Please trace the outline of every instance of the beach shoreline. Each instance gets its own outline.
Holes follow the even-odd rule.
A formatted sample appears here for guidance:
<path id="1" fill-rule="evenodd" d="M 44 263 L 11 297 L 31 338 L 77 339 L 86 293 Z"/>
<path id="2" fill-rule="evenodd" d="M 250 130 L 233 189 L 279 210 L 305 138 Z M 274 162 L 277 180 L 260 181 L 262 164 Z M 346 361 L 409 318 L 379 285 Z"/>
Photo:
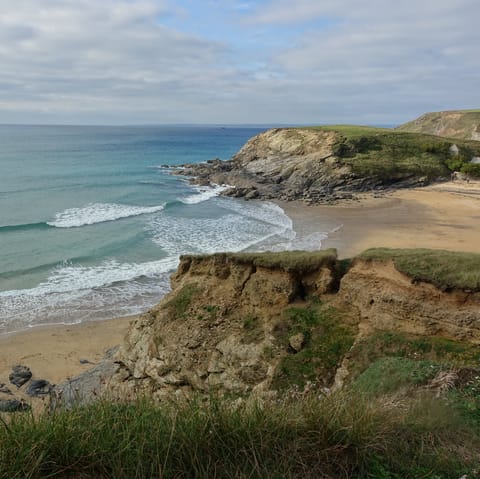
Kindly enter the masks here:
<path id="1" fill-rule="evenodd" d="M 292 220 L 294 230 L 303 237 L 323 229 L 328 232 L 328 237 L 322 240 L 322 249 L 336 248 L 340 258 L 355 256 L 366 249 L 374 247 L 444 249 L 480 253 L 480 181 L 448 182 L 420 188 L 404 189 L 372 194 L 361 194 L 357 200 L 346 201 L 333 205 L 307 205 L 300 203 L 276 202 Z"/>
<path id="2" fill-rule="evenodd" d="M 301 237 L 323 232 L 329 232 L 328 237 L 322 240 L 322 248 L 336 248 L 340 258 L 351 257 L 370 247 L 447 249 L 480 253 L 480 181 L 474 182 L 449 182 L 426 187 L 363 195 L 357 200 L 334 205 L 309 205 L 299 202 L 276 202 L 292 220 L 294 228 Z M 34 378 L 41 378 L 57 384 L 90 369 L 103 358 L 107 350 L 122 343 L 130 321 L 137 316 L 88 322 L 71 325 L 46 325 L 0 336 L 0 382 L 8 385 L 8 376 L 13 365 L 23 364 L 31 368 Z"/>
<path id="3" fill-rule="evenodd" d="M 86 322 L 70 325 L 61 324 L 55 325 L 39 325 L 22 331 L 6 333 L 0 337 L 0 383 L 6 384 L 13 392 L 16 388 L 8 382 L 8 378 L 13 366 L 20 364 L 27 366 L 31 369 L 34 379 L 44 379 L 53 384 L 57 384 L 74 377 L 91 368 L 101 360 L 109 349 L 122 343 L 129 324 L 136 316 L 131 316 L 120 318 Z"/>

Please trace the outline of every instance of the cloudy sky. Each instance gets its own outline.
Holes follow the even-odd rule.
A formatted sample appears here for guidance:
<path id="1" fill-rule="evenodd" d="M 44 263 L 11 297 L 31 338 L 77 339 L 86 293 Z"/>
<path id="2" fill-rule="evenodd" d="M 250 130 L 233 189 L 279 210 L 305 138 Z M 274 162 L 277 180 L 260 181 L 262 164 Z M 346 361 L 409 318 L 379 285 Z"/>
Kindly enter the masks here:
<path id="1" fill-rule="evenodd" d="M 135 124 L 139 123 L 294 124 L 346 123 L 395 124 L 409 120 L 427 111 L 463 108 L 480 108 L 480 0 L 14 0 L 0 0 L 0 123 Z"/>

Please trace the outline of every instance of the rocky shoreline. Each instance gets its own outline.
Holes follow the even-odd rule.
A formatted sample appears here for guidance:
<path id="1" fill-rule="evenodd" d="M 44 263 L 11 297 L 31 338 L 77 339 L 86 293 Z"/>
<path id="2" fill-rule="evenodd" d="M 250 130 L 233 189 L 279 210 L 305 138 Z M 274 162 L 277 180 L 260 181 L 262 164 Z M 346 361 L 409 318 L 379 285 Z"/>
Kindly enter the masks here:
<path id="1" fill-rule="evenodd" d="M 352 135 L 350 131 L 308 128 L 277 128 L 262 133 L 249 140 L 240 151 L 227 161 L 215 159 L 199 164 L 185 164 L 171 170 L 175 174 L 185 176 L 195 185 L 230 185 L 221 195 L 251 199 L 294 201 L 298 200 L 313 204 L 330 204 L 355 198 L 359 193 L 370 192 L 381 193 L 385 191 L 422 186 L 448 180 L 451 174 L 446 165 L 450 156 L 459 155 L 459 148 L 446 140 L 412 133 L 400 133 L 382 129 L 364 128 Z"/>

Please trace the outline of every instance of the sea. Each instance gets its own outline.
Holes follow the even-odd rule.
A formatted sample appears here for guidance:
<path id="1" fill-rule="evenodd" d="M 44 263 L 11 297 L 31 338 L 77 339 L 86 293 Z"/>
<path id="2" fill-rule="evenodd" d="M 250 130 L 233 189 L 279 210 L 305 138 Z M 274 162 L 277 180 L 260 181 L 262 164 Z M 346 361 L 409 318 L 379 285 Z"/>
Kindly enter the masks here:
<path id="1" fill-rule="evenodd" d="M 169 277 L 177 266 L 180 254 L 301 249 L 318 249 L 324 236 L 322 232 L 300 239 L 291 221 L 279 205 L 269 202 L 247 201 L 219 196 L 225 185 L 206 187 L 193 186 L 187 178 L 173 174 L 170 166 L 207 161 L 213 158 L 229 159 L 249 138 L 263 131 L 264 127 L 177 126 L 17 126 L 0 125 L 0 335 L 44 324 L 71 324 L 137 314 L 157 303 L 169 290 Z"/>

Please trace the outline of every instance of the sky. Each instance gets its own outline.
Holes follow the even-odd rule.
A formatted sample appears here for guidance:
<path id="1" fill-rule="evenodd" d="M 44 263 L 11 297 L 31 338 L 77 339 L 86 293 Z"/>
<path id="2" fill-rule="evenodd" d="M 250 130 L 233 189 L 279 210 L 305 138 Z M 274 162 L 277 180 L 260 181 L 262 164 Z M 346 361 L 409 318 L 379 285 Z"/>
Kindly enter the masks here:
<path id="1" fill-rule="evenodd" d="M 480 108 L 480 0 L 19 0 L 0 0 L 0 123 L 43 124 L 311 124 L 350 123 L 384 125 L 400 124 L 429 111 L 471 108 Z"/>

